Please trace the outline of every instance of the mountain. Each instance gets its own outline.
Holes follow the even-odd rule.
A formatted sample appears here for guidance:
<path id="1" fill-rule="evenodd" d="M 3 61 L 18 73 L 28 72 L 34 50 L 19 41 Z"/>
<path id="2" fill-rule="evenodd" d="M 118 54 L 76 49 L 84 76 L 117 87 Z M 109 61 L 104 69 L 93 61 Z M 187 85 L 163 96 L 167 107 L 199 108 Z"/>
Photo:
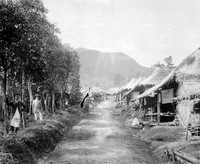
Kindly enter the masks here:
<path id="1" fill-rule="evenodd" d="M 100 52 L 100 51 L 83 48 L 78 48 L 76 50 L 80 58 L 81 70 L 80 68 L 81 74 L 80 72 L 81 78 L 81 82 L 84 86 L 86 84 L 90 86 L 96 86 L 100 87 L 104 89 L 110 89 L 108 88 L 116 87 L 116 85 L 122 85 L 124 84 L 133 78 L 136 78 L 140 76 L 145 76 L 149 75 L 152 70 L 150 68 L 144 67 L 137 63 L 135 60 L 128 56 L 123 53 L 119 52 L 112 53 L 106 52 Z M 117 78 L 119 82 L 117 84 Z"/>

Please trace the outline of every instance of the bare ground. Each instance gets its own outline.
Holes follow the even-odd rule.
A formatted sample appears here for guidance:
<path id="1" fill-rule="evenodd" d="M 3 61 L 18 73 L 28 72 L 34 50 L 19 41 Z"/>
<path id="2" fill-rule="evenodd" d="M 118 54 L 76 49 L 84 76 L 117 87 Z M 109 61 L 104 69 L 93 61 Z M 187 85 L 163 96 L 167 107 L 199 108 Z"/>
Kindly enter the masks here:
<path id="1" fill-rule="evenodd" d="M 153 156 L 152 151 L 148 143 L 145 142 L 134 136 L 124 128 L 121 123 L 112 117 L 111 111 L 114 107 L 113 101 L 105 101 L 100 104 L 94 109 L 77 125 L 73 127 L 71 131 L 67 133 L 64 139 L 49 156 L 45 159 L 39 161 L 38 164 L 94 164 L 98 163 L 117 164 L 131 164 L 148 163 L 153 164 L 157 163 L 157 159 Z"/>

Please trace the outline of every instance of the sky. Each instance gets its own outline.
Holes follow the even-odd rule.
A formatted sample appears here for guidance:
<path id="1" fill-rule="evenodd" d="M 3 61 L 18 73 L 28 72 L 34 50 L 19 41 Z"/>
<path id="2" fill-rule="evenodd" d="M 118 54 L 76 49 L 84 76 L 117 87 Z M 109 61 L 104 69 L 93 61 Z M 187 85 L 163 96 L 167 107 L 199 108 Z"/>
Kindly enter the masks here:
<path id="1" fill-rule="evenodd" d="M 59 35 L 63 43 L 69 43 L 72 47 L 77 48 L 82 47 L 107 52 L 122 52 L 136 60 L 141 65 L 149 67 L 158 62 L 163 62 L 163 59 L 169 56 L 173 56 L 174 64 L 177 65 L 186 57 L 200 47 L 200 0 L 43 0 L 45 7 L 49 10 L 48 17 L 49 21 L 56 24 L 61 33 Z"/>

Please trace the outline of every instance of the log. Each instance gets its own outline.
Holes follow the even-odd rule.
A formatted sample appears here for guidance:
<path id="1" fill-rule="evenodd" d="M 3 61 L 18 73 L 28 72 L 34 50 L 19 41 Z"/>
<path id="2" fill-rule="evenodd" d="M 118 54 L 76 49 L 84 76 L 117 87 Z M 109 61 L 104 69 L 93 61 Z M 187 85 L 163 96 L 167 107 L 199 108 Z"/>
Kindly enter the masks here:
<path id="1" fill-rule="evenodd" d="M 200 164 L 200 160 L 199 160 L 196 158 L 184 152 L 182 152 L 178 150 L 173 152 L 175 153 L 174 154 L 179 157 L 183 159 L 188 162 L 195 164 Z"/>
<path id="2" fill-rule="evenodd" d="M 172 150 L 172 161 L 175 162 L 175 153 L 173 149 Z"/>

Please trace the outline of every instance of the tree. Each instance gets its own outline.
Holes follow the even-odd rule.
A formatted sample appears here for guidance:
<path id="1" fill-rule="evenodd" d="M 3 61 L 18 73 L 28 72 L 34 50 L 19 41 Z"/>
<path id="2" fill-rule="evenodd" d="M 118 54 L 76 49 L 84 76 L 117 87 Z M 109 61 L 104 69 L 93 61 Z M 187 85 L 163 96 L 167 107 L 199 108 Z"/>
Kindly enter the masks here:
<path id="1" fill-rule="evenodd" d="M 160 67 L 163 68 L 166 66 L 163 64 L 164 63 L 158 62 L 154 64 L 153 67 L 154 68 Z"/>
<path id="2" fill-rule="evenodd" d="M 170 57 L 166 57 L 164 60 L 166 64 L 166 66 L 164 67 L 171 69 L 175 68 L 173 61 L 173 60 L 172 56 L 168 56 Z"/>
<path id="3" fill-rule="evenodd" d="M 13 73 L 10 69 L 14 70 L 18 65 L 20 58 L 16 55 L 15 51 L 18 46 L 21 39 L 22 39 L 22 35 L 21 34 L 25 32 L 23 28 L 23 25 L 25 21 L 25 19 L 22 14 L 20 10 L 18 10 L 19 3 L 17 2 L 2 0 L 0 3 L 0 16 L 1 14 L 0 21 L 0 72 L 0 78 L 3 90 L 3 104 L 2 109 L 3 107 L 5 121 L 7 122 L 8 116 L 8 114 L 6 108 L 6 100 L 7 82 L 8 76 Z"/>
<path id="4" fill-rule="evenodd" d="M 167 64 L 164 64 L 160 62 L 155 63 L 153 66 L 153 68 L 155 68 L 159 67 L 164 68 L 170 70 L 174 69 L 176 67 L 174 65 L 172 56 L 170 56 L 165 58 L 164 57 L 164 62 Z"/>
<path id="5" fill-rule="evenodd" d="M 5 114 L 4 118 L 7 119 L 6 100 L 6 96 L 14 93 L 15 92 L 20 92 L 23 101 L 25 101 L 24 95 L 28 93 L 30 98 L 29 101 L 30 105 L 33 98 L 33 93 L 38 92 L 42 94 L 45 101 L 47 111 L 54 111 L 56 95 L 60 102 L 60 106 L 64 108 L 64 100 L 66 97 L 70 98 L 76 103 L 80 102 L 80 67 L 79 58 L 76 52 L 70 47 L 61 44 L 60 40 L 56 35 L 59 31 L 56 27 L 47 20 L 46 16 L 47 12 L 41 0 L 18 0 L 14 1 L 10 0 L 1 0 L 0 5 L 0 60 L 0 84 L 3 89 L 3 109 Z M 21 88 L 15 91 L 17 87 Z"/>

